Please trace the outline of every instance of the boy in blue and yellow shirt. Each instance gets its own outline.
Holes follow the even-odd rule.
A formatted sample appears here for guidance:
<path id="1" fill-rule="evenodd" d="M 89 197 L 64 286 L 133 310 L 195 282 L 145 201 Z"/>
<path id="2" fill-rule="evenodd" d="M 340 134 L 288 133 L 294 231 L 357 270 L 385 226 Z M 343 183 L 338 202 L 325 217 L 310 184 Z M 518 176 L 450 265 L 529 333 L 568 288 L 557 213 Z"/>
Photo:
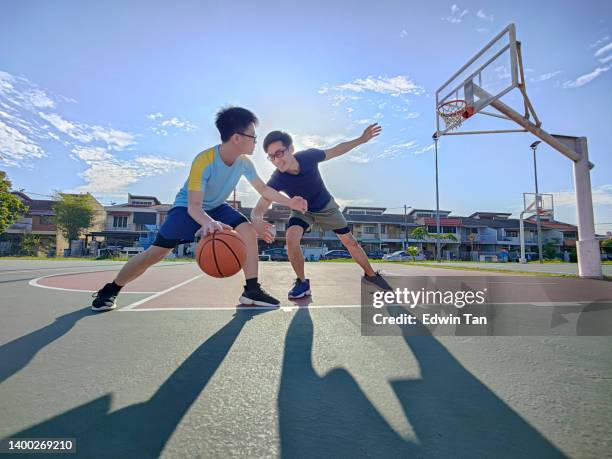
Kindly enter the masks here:
<path id="1" fill-rule="evenodd" d="M 289 198 L 266 185 L 259 177 L 248 155 L 252 155 L 256 144 L 255 126 L 259 122 L 253 113 L 241 107 L 230 107 L 217 113 L 216 124 L 223 142 L 200 153 L 193 161 L 188 179 L 176 196 L 174 203 L 153 244 L 145 251 L 130 259 L 118 274 L 113 282 L 106 285 L 96 293 L 92 305 L 94 311 L 104 311 L 116 308 L 116 300 L 121 288 L 141 275 L 151 266 L 160 261 L 179 244 L 194 241 L 198 234 L 203 237 L 210 233 L 227 228 L 232 228 L 240 234 L 247 247 L 247 257 L 243 268 L 246 284 L 239 300 L 241 304 L 264 306 L 276 306 L 280 302 L 263 290 L 258 282 L 258 254 L 257 237 L 270 238 L 271 225 L 260 221 L 253 223 L 225 202 L 243 175 L 262 197 L 302 212 L 307 210 L 307 202 L 299 196 Z"/>

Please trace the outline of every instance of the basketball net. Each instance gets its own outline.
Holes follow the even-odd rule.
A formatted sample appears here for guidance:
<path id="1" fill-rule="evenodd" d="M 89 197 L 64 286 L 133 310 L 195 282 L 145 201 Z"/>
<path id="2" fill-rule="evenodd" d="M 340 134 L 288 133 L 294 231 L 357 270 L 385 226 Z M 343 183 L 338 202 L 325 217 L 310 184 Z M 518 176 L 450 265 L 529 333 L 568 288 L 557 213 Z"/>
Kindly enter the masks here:
<path id="1" fill-rule="evenodd" d="M 458 99 L 446 102 L 438 107 L 438 112 L 445 124 L 447 130 L 453 130 L 460 127 L 466 117 L 467 107 L 467 101 Z"/>

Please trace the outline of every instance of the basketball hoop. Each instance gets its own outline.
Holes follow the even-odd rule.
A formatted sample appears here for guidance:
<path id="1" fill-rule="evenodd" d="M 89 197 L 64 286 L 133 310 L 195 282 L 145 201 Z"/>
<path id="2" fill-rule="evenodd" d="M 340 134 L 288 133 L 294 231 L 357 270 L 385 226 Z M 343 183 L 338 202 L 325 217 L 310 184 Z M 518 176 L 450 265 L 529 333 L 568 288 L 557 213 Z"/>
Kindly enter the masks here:
<path id="1" fill-rule="evenodd" d="M 444 121 L 447 130 L 452 130 L 458 128 L 462 124 L 464 120 L 470 117 L 474 112 L 474 108 L 469 106 L 465 100 L 458 99 L 445 102 L 438 107 L 438 112 L 440 116 Z"/>

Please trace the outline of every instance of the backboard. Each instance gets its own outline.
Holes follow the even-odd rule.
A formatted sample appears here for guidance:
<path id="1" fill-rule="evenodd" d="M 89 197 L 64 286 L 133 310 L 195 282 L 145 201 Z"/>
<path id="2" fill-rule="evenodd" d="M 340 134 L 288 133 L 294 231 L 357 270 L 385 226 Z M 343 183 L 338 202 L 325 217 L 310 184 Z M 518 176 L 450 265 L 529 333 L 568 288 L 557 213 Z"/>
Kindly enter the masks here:
<path id="1" fill-rule="evenodd" d="M 510 24 L 475 55 L 436 91 L 437 137 L 443 135 L 456 128 L 446 126 L 438 111 L 439 107 L 453 100 L 461 100 L 466 102 L 469 112 L 464 114 L 464 119 L 480 112 L 493 101 L 500 98 L 518 86 L 522 82 L 520 57 L 516 37 L 515 24 Z M 484 114 L 505 118 L 503 115 L 488 113 Z"/>
<path id="2" fill-rule="evenodd" d="M 524 209 L 525 212 L 531 212 L 535 214 L 542 216 L 554 217 L 554 202 L 552 194 L 546 194 L 540 193 L 536 195 L 536 193 L 523 193 Z"/>

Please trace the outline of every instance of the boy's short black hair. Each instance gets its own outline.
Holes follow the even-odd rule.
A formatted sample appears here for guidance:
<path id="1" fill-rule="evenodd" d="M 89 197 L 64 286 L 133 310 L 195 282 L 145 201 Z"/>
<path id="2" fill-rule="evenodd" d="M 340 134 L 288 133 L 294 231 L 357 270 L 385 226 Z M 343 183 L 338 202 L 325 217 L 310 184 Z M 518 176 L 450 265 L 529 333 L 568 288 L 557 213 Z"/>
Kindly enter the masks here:
<path id="1" fill-rule="evenodd" d="M 281 141 L 285 148 L 289 148 L 292 144 L 292 140 L 291 136 L 287 133 L 282 131 L 273 131 L 268 133 L 265 138 L 263 143 L 263 147 L 266 152 L 269 145 L 277 141 Z"/>
<path id="2" fill-rule="evenodd" d="M 225 142 L 229 140 L 233 134 L 243 132 L 248 128 L 251 123 L 258 125 L 258 120 L 255 114 L 245 108 L 232 106 L 222 109 L 217 113 L 215 123 L 218 130 L 219 130 L 222 142 Z"/>

